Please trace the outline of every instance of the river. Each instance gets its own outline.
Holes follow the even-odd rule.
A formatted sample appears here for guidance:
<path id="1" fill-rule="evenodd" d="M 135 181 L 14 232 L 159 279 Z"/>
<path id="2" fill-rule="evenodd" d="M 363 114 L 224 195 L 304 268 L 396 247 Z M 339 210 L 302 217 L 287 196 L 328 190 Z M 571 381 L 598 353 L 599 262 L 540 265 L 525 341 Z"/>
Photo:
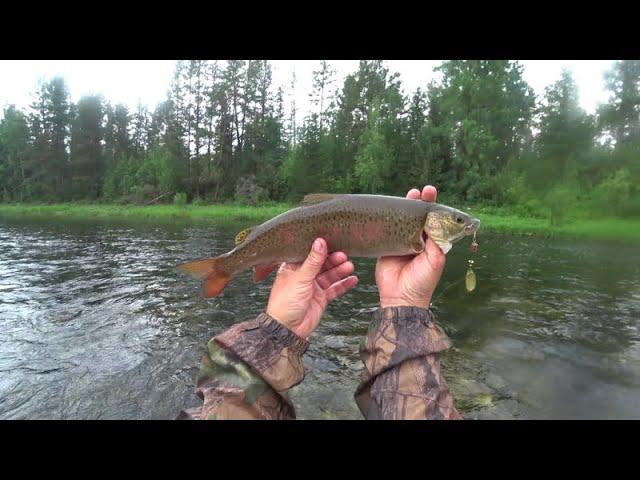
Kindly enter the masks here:
<path id="1" fill-rule="evenodd" d="M 202 348 L 211 336 L 236 322 L 253 317 L 265 309 L 271 280 L 254 286 L 248 271 L 238 276 L 218 299 L 203 300 L 199 283 L 176 272 L 177 263 L 230 250 L 235 233 L 248 225 L 241 221 L 237 225 L 104 222 L 26 219 L 0 221 L 0 419 L 172 419 L 184 408 L 199 404 L 193 390 Z M 479 233 L 479 253 L 471 257 L 467 238 L 450 251 L 445 273 L 433 300 L 438 321 L 452 339 L 453 347 L 443 355 L 443 370 L 459 410 L 467 419 L 640 419 L 640 248 L 593 241 L 493 235 Z M 361 419 L 352 396 L 363 370 L 357 350 L 377 303 L 373 260 L 354 259 L 360 282 L 354 291 L 330 305 L 304 358 L 308 372 L 304 382 L 290 391 L 299 419 Z M 479 283 L 475 292 L 467 294 L 463 282 L 467 259 L 474 258 Z"/>

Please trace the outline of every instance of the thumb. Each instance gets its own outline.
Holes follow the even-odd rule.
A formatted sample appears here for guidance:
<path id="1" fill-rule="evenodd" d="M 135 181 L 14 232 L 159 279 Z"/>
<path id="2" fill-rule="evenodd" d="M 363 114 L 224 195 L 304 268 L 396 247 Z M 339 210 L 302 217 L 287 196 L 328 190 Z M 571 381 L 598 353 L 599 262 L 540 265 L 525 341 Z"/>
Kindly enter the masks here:
<path id="1" fill-rule="evenodd" d="M 320 272 L 327 257 L 327 246 L 325 240 L 318 237 L 314 242 L 311 251 L 301 266 L 298 271 L 302 280 L 307 281 L 312 281 Z"/>
<path id="2" fill-rule="evenodd" d="M 430 238 L 428 238 L 425 250 L 425 253 L 428 261 L 432 268 L 437 272 L 441 272 L 444 268 L 446 261 L 446 255 L 442 251 L 440 247 Z"/>

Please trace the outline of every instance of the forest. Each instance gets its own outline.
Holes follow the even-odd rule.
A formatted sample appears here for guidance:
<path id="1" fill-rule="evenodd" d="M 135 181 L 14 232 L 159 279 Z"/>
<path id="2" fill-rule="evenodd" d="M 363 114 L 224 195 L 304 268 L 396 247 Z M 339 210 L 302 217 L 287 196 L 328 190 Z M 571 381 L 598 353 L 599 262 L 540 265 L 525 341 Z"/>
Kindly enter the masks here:
<path id="1" fill-rule="evenodd" d="M 294 102 L 285 112 L 285 99 L 291 97 L 294 81 L 286 88 L 273 86 L 271 64 L 268 60 L 178 61 L 166 98 L 151 111 L 141 105 L 133 112 L 98 95 L 83 97 L 73 104 L 64 78 L 51 78 L 35 86 L 35 101 L 24 111 L 11 105 L 5 108 L 0 121 L 0 202 L 9 203 L 89 202 L 115 204 L 175 203 L 179 204 L 244 203 L 253 205 L 296 201 L 309 192 L 341 192 L 404 195 L 409 188 L 431 183 L 441 191 L 441 200 L 456 206 L 475 205 L 506 210 L 517 215 L 549 219 L 552 225 L 567 217 L 640 217 L 640 60 L 617 61 L 603 79 L 610 95 L 593 116 L 581 109 L 576 84 L 566 69 L 539 99 L 523 78 L 523 66 L 517 61 L 451 60 L 438 66 L 439 79 L 405 95 L 398 73 L 390 72 L 383 60 L 364 61 L 338 86 L 330 62 L 320 61 L 313 77 L 310 114 L 300 119 Z"/>

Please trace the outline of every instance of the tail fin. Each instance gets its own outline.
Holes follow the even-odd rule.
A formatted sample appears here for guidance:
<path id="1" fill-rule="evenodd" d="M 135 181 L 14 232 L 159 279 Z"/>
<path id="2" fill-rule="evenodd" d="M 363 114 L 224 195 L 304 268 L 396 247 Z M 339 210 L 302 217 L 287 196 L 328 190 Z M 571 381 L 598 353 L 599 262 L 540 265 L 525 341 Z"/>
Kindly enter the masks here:
<path id="1" fill-rule="evenodd" d="M 179 265 L 178 269 L 183 272 L 191 275 L 196 278 L 204 280 L 204 297 L 209 298 L 218 296 L 224 289 L 231 279 L 233 275 L 223 270 L 220 264 L 221 257 L 204 259 Z"/>

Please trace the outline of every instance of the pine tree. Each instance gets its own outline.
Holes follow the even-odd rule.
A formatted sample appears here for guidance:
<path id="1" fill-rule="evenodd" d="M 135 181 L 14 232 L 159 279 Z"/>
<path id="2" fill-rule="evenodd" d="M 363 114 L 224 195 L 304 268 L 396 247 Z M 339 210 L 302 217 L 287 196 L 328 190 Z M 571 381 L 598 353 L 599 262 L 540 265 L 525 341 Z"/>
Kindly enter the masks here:
<path id="1" fill-rule="evenodd" d="M 102 147 L 102 99 L 97 96 L 81 98 L 77 105 L 77 114 L 72 126 L 70 154 L 71 172 L 71 186 L 72 196 L 77 199 L 87 199 L 96 200 L 100 195 L 103 181 L 104 169 Z"/>
<path id="2" fill-rule="evenodd" d="M 403 132 L 404 99 L 401 93 L 397 74 L 390 74 L 383 61 L 360 61 L 358 69 L 355 73 L 347 76 L 337 99 L 331 135 L 335 143 L 333 169 L 337 181 L 336 188 L 340 191 L 351 191 L 357 186 L 353 181 L 355 173 L 356 158 L 366 146 L 360 139 L 368 127 L 371 132 L 369 137 L 378 141 L 378 135 L 384 136 L 384 142 L 389 144 L 385 151 L 385 158 L 379 158 L 380 162 L 386 163 L 389 154 L 391 165 L 400 160 L 402 136 Z M 387 189 L 395 189 L 393 173 L 384 168 L 386 177 L 390 181 L 384 184 Z M 375 109 L 375 135 L 371 130 L 369 119 Z M 381 152 L 381 149 L 372 149 L 368 155 L 375 151 Z M 362 182 L 357 182 L 362 188 Z"/>
<path id="3" fill-rule="evenodd" d="M 604 132 L 613 138 L 618 146 L 622 146 L 640 139 L 640 60 L 623 60 L 615 63 L 611 71 L 607 72 L 605 78 L 607 87 L 611 94 L 608 104 L 601 107 L 599 111 L 599 123 Z"/>
<path id="4" fill-rule="evenodd" d="M 592 118 L 588 116 L 580 106 L 578 98 L 578 89 L 569 70 L 564 70 L 559 80 L 546 89 L 544 102 L 540 107 L 539 134 L 536 141 L 539 162 L 541 169 L 536 176 L 531 177 L 531 181 L 542 188 L 564 178 L 571 168 L 576 166 L 593 147 L 595 131 Z"/>
<path id="5" fill-rule="evenodd" d="M 322 60 L 319 69 L 313 72 L 313 87 L 312 91 L 309 95 L 311 99 L 311 103 L 318 108 L 317 113 L 319 120 L 319 127 L 322 132 L 325 123 L 325 118 L 329 112 L 328 106 L 331 104 L 330 90 L 334 82 L 335 70 L 331 68 L 326 60 Z"/>
<path id="6" fill-rule="evenodd" d="M 30 169 L 33 173 L 28 182 L 27 189 L 30 195 L 47 200 L 64 200 L 67 192 L 66 188 L 69 178 L 69 167 L 68 150 L 71 116 L 71 104 L 67 87 L 62 78 L 58 77 L 41 84 L 36 96 L 36 101 L 32 104 L 31 127 L 34 146 L 30 160 Z"/>
<path id="7" fill-rule="evenodd" d="M 470 61 L 455 60 L 444 62 L 436 69 L 443 74 L 441 85 L 430 90 L 430 100 L 436 102 L 437 106 L 444 115 L 444 127 L 453 142 L 453 153 L 450 164 L 445 167 L 450 171 L 445 187 L 453 190 L 454 194 L 470 200 L 485 198 L 497 199 L 499 187 L 496 174 L 504 169 L 510 158 L 519 155 L 522 144 L 530 125 L 534 99 L 533 91 L 522 78 L 522 67 L 518 62 L 474 60 Z"/>
<path id="8" fill-rule="evenodd" d="M 14 106 L 10 105 L 4 109 L 3 117 L 0 123 L 0 201 L 16 201 L 21 202 L 26 199 L 25 173 L 27 160 L 29 153 L 29 129 L 26 116 Z"/>
<path id="9" fill-rule="evenodd" d="M 61 199 L 67 199 L 67 192 L 66 188 L 68 184 L 70 175 L 68 150 L 70 133 L 71 113 L 71 104 L 68 89 L 63 79 L 58 77 L 51 80 L 47 87 L 47 110 L 49 118 L 50 132 L 50 153 L 52 172 L 56 182 L 55 187 L 56 198 Z"/>
<path id="10" fill-rule="evenodd" d="M 133 117 L 132 128 L 132 136 L 131 140 L 133 153 L 136 158 L 144 158 L 150 143 L 149 134 L 150 122 L 148 109 L 143 105 L 139 103 L 137 107 L 136 112 Z"/>
<path id="11" fill-rule="evenodd" d="M 241 60 L 231 60 L 227 62 L 227 66 L 224 74 L 225 88 L 229 90 L 229 99 L 233 117 L 233 123 L 235 131 L 235 144 L 237 152 L 242 152 L 244 139 L 244 128 L 245 119 L 243 113 L 243 103 L 246 73 L 246 62 Z"/>
<path id="12" fill-rule="evenodd" d="M 290 96 L 291 110 L 289 120 L 288 133 L 289 143 L 291 148 L 294 148 L 297 142 L 297 119 L 296 92 L 296 76 L 295 69 L 292 73 L 290 84 Z"/>

